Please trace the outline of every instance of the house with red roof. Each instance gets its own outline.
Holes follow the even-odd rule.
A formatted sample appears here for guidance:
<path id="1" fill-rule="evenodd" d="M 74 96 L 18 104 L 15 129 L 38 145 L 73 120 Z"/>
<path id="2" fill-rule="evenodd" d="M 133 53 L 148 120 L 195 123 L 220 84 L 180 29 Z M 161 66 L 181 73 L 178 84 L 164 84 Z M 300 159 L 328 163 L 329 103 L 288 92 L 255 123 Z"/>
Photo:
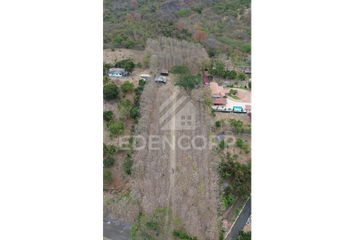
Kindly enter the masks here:
<path id="1" fill-rule="evenodd" d="M 227 101 L 225 97 L 224 99 L 225 94 L 225 90 L 224 90 L 223 86 L 219 86 L 216 82 L 210 82 L 210 87 L 212 95 L 212 100 L 215 106 L 216 105 L 226 105 L 227 103 Z"/>

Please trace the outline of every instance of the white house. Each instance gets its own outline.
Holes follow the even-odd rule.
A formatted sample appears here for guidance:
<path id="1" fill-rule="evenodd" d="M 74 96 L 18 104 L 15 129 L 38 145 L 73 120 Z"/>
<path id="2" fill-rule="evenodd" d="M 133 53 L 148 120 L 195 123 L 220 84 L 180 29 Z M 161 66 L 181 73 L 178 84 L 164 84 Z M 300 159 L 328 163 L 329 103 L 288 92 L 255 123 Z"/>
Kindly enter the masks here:
<path id="1" fill-rule="evenodd" d="M 124 68 L 110 68 L 108 74 L 110 76 L 119 77 L 126 76 L 127 74 L 127 73 Z"/>

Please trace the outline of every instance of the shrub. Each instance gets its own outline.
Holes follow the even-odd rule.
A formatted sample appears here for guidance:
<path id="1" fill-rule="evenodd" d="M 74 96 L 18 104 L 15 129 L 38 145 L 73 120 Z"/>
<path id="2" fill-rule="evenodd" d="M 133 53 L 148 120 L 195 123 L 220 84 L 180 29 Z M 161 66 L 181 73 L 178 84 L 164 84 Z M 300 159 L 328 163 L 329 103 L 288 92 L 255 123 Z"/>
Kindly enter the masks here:
<path id="1" fill-rule="evenodd" d="M 109 150 L 107 145 L 104 143 L 103 144 L 103 155 L 107 154 Z"/>
<path id="2" fill-rule="evenodd" d="M 251 90 L 251 82 L 250 83 L 249 81 L 248 86 Z"/>
<path id="3" fill-rule="evenodd" d="M 244 43 L 240 48 L 240 49 L 242 52 L 251 53 L 251 44 L 249 43 Z"/>
<path id="4" fill-rule="evenodd" d="M 219 149 L 223 150 L 225 147 L 228 147 L 228 145 L 226 141 L 225 140 L 221 140 L 217 143 L 219 144 L 217 145 Z"/>
<path id="5" fill-rule="evenodd" d="M 131 100 L 130 99 L 126 99 L 124 103 L 123 104 L 124 107 L 126 108 L 130 106 L 131 102 Z"/>
<path id="6" fill-rule="evenodd" d="M 246 79 L 246 75 L 245 74 L 240 72 L 238 76 L 238 78 L 242 81 Z"/>
<path id="7" fill-rule="evenodd" d="M 226 196 L 230 194 L 231 194 L 231 193 L 233 189 L 231 185 L 228 185 L 225 189 L 225 194 Z"/>
<path id="8" fill-rule="evenodd" d="M 229 207 L 228 206 L 228 201 L 226 197 L 224 195 L 221 199 L 221 201 L 224 205 L 225 208 Z"/>
<path id="9" fill-rule="evenodd" d="M 182 9 L 178 11 L 177 14 L 180 18 L 181 17 L 191 13 L 191 10 L 189 9 Z"/>
<path id="10" fill-rule="evenodd" d="M 103 83 L 104 85 L 108 83 L 110 79 L 108 76 L 104 76 L 103 79 Z"/>
<path id="11" fill-rule="evenodd" d="M 186 75 L 191 74 L 191 73 L 190 69 L 186 66 L 180 65 L 176 65 L 172 67 L 171 67 L 169 71 L 172 73 L 177 74 Z"/>
<path id="12" fill-rule="evenodd" d="M 104 159 L 103 163 L 106 168 L 108 168 L 112 166 L 114 162 L 114 159 L 110 156 L 108 156 L 108 157 Z"/>
<path id="13" fill-rule="evenodd" d="M 113 47 L 111 47 L 111 51 L 115 51 L 115 48 Z"/>
<path id="14" fill-rule="evenodd" d="M 127 80 L 120 86 L 123 92 L 127 92 L 134 88 L 134 84 L 129 82 L 129 80 Z"/>
<path id="15" fill-rule="evenodd" d="M 224 235 L 222 231 L 220 231 L 219 236 L 219 240 L 223 240 L 224 239 Z"/>
<path id="16" fill-rule="evenodd" d="M 110 109 L 109 111 L 104 111 L 103 114 L 103 118 L 105 121 L 109 121 L 113 119 L 114 118 L 113 113 Z"/>
<path id="17" fill-rule="evenodd" d="M 108 155 L 109 153 L 109 155 L 113 155 L 116 151 L 116 147 L 113 145 L 109 145 Z"/>
<path id="18" fill-rule="evenodd" d="M 131 39 L 129 40 L 125 43 L 125 47 L 128 48 L 133 48 L 137 43 L 137 42 Z"/>
<path id="19" fill-rule="evenodd" d="M 221 126 L 221 125 L 220 121 L 216 121 L 215 124 L 215 125 L 217 128 Z"/>
<path id="20" fill-rule="evenodd" d="M 112 173 L 110 169 L 103 169 L 103 180 L 104 184 L 109 184 L 111 183 L 113 179 L 112 178 Z"/>
<path id="21" fill-rule="evenodd" d="M 228 204 L 233 204 L 236 200 L 233 194 L 231 193 L 227 196 Z"/>

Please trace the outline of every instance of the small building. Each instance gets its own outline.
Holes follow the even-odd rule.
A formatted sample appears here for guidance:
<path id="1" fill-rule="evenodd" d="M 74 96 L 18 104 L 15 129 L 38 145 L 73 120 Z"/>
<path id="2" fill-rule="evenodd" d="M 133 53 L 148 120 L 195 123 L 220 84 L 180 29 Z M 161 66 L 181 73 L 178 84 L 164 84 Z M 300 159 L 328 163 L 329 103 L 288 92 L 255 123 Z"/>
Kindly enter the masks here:
<path id="1" fill-rule="evenodd" d="M 114 77 L 118 77 L 127 76 L 127 73 L 124 68 L 110 68 L 108 74 L 110 76 Z"/>
<path id="2" fill-rule="evenodd" d="M 169 74 L 168 70 L 164 69 L 162 69 L 160 73 L 160 74 L 164 76 L 168 76 L 168 72 Z"/>
<path id="3" fill-rule="evenodd" d="M 244 73 L 247 74 L 251 74 L 251 68 L 250 67 L 246 67 L 244 70 Z"/>
<path id="4" fill-rule="evenodd" d="M 160 76 L 155 76 L 155 82 L 158 83 L 166 83 L 166 79 L 167 81 L 166 77 Z"/>
<path id="5" fill-rule="evenodd" d="M 247 113 L 251 113 L 251 105 L 245 105 L 245 110 Z"/>

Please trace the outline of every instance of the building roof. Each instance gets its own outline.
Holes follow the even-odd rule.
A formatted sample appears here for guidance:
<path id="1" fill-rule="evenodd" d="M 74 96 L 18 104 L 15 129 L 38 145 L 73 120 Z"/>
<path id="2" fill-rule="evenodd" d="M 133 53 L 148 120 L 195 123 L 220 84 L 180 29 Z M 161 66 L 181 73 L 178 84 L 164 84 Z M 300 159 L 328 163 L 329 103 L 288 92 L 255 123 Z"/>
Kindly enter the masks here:
<path id="1" fill-rule="evenodd" d="M 155 81 L 164 82 L 166 82 L 166 77 L 160 76 L 156 76 L 155 79 Z"/>
<path id="2" fill-rule="evenodd" d="M 245 105 L 245 110 L 251 110 L 251 105 Z"/>
<path id="3" fill-rule="evenodd" d="M 210 82 L 210 88 L 213 96 L 214 95 L 221 95 L 221 97 L 225 96 L 225 92 L 223 87 L 221 86 L 217 86 L 219 85 L 215 82 Z"/>
<path id="4" fill-rule="evenodd" d="M 162 69 L 161 72 L 162 73 L 168 74 L 168 70 L 164 69 Z"/>
<path id="5" fill-rule="evenodd" d="M 221 104 L 226 105 L 227 103 L 227 102 L 226 98 L 212 98 L 213 103 L 216 104 Z"/>
<path id="6" fill-rule="evenodd" d="M 123 68 L 110 68 L 109 71 L 109 73 L 117 73 L 115 74 L 121 73 L 119 74 L 125 73 L 125 69 Z"/>

